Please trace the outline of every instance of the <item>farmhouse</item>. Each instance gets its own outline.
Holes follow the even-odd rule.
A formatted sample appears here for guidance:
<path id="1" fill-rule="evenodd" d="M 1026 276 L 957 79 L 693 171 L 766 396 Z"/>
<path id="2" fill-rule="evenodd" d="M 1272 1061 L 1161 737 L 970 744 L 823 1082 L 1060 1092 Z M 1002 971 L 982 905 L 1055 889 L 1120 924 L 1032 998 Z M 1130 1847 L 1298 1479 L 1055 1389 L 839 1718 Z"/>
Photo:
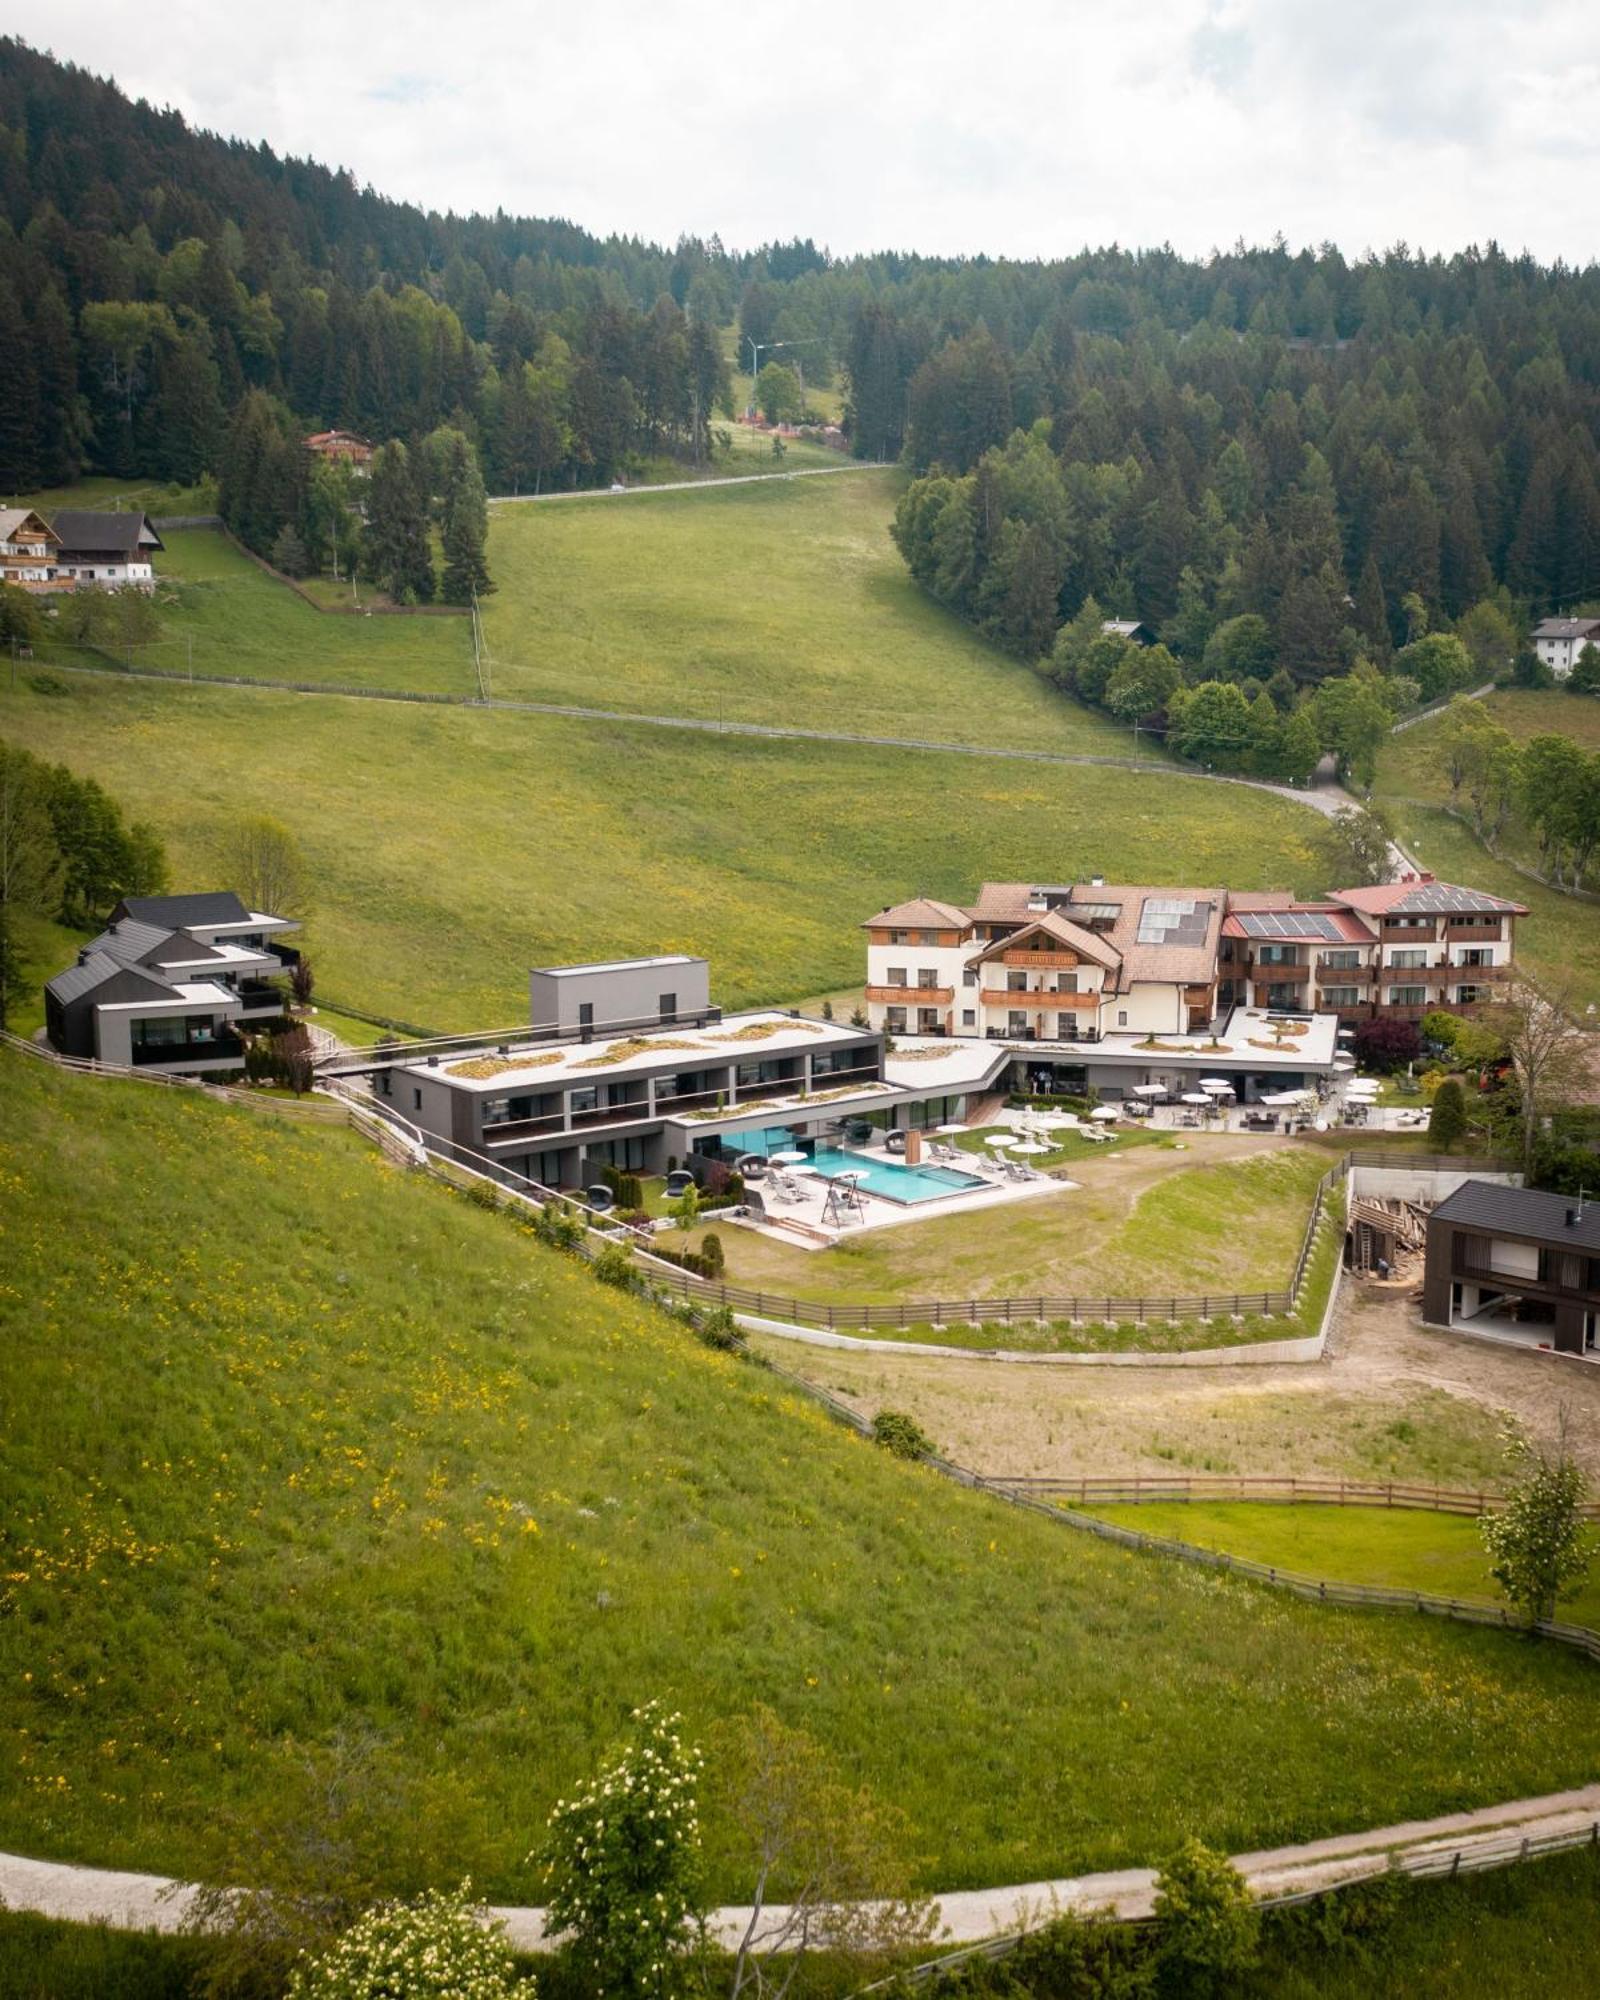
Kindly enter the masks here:
<path id="1" fill-rule="evenodd" d="M 297 962 L 298 952 L 275 941 L 280 934 L 299 927 L 291 920 L 251 910 L 231 891 L 188 895 L 128 898 L 119 903 L 105 931 L 81 950 L 76 964 L 46 983 L 46 1031 L 53 1046 L 66 1055 L 128 1067 L 160 1066 L 166 1073 L 199 1074 L 239 1068 L 245 1054 L 236 1029 L 282 1013 L 285 1001 L 280 979 Z"/>
<path id="2" fill-rule="evenodd" d="M 59 544 L 55 558 L 53 582 L 64 589 L 84 585 L 112 588 L 130 585 L 148 590 L 154 588 L 153 552 L 165 548 L 158 533 L 144 512 L 67 510 L 56 514 L 52 525 Z"/>
<path id="3" fill-rule="evenodd" d="M 1153 628 L 1139 620 L 1114 619 L 1102 621 L 1101 631 L 1105 634 L 1122 638 L 1142 646 L 1149 646 L 1155 643 L 1157 634 Z"/>
<path id="4" fill-rule="evenodd" d="M 1423 1306 L 1424 1321 L 1443 1327 L 1471 1327 L 1567 1353 L 1595 1355 L 1600 1349 L 1600 1206 L 1553 1193 L 1469 1179 L 1433 1210 L 1427 1222 Z"/>
<path id="5" fill-rule="evenodd" d="M 50 588 L 54 581 L 60 548 L 59 537 L 37 512 L 29 509 L 0 509 L 0 582 L 32 591 Z"/>
<path id="6" fill-rule="evenodd" d="M 331 429 L 307 436 L 303 441 L 306 449 L 319 459 L 329 462 L 348 464 L 355 471 L 366 472 L 374 454 L 374 447 L 370 442 L 347 430 Z"/>
<path id="7" fill-rule="evenodd" d="M 1534 627 L 1531 637 L 1532 646 L 1539 659 L 1559 678 L 1564 679 L 1570 675 L 1585 645 L 1592 644 L 1600 646 L 1600 618 L 1577 617 L 1546 619 Z"/>

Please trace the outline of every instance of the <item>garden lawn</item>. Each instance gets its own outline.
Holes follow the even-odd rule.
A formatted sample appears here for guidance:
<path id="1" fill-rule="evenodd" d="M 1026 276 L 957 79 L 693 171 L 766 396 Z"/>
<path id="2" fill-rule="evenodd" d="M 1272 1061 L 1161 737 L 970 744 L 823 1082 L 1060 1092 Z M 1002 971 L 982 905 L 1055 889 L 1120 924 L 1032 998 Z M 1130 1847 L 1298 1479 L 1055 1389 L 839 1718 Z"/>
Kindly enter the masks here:
<path id="1" fill-rule="evenodd" d="M 255 679 L 476 695 L 470 620 L 461 615 L 358 615 L 319 611 L 256 564 L 217 529 L 168 530 L 165 553 L 155 556 L 161 636 L 133 648 L 133 665 L 178 674 L 237 675 Z M 35 649 L 40 662 L 115 664 L 83 650 L 62 648 L 46 637 Z"/>
<path id="2" fill-rule="evenodd" d="M 868 1303 L 1052 1296 L 1134 1296 L 1261 1291 L 1287 1287 L 1326 1156 L 1287 1145 L 1229 1158 L 1195 1138 L 1183 1152 L 1156 1146 L 1112 1152 L 1073 1165 L 1074 1188 L 946 1217 L 929 1216 L 848 1237 L 831 1250 L 807 1251 L 745 1229 L 722 1229 L 728 1282 L 817 1299 Z"/>
<path id="3" fill-rule="evenodd" d="M 888 534 L 900 476 L 868 471 L 634 500 L 611 498 L 493 509 L 488 557 L 498 586 L 482 610 L 495 696 L 883 736 L 1115 755 L 1135 755 L 1133 737 L 1052 688 L 1036 670 L 999 652 L 916 588 Z M 766 801 L 756 792 L 728 802 L 737 811 L 766 821 Z M 930 770 L 922 811 L 940 812 L 939 776 Z"/>
<path id="4" fill-rule="evenodd" d="M 1290 801 L 1196 778 L 700 734 L 452 707 L 68 676 L 43 693 L 22 676 L 14 690 L 0 677 L 0 736 L 101 779 L 133 817 L 149 819 L 167 841 L 177 890 L 218 886 L 229 828 L 242 813 L 266 812 L 287 822 L 305 850 L 314 900 L 306 940 L 327 1000 L 432 1028 L 467 1031 L 527 1020 L 527 967 L 684 949 L 711 958 L 714 995 L 725 1005 L 784 1002 L 860 979 L 862 918 L 895 898 L 919 892 L 966 899 L 983 876 L 1027 880 L 1044 865 L 1062 880 L 1098 872 L 1133 880 L 1309 885 L 1315 816 Z"/>
<path id="5" fill-rule="evenodd" d="M 94 475 L 64 487 L 37 491 L 14 503 L 37 509 L 49 520 L 60 510 L 116 511 L 139 507 L 154 518 L 216 513 L 218 488 L 209 477 L 192 487 L 136 480 L 120 480 L 108 475 Z"/>
<path id="6" fill-rule="evenodd" d="M 7 912 L 12 938 L 20 960 L 21 992 L 10 1001 L 8 1027 L 18 1036 L 29 1037 L 44 1024 L 44 982 L 75 963 L 78 952 L 92 933 L 75 931 L 22 907 L 12 907 Z"/>
<path id="7" fill-rule="evenodd" d="M 1591 1668 L 1492 1632 L 1328 1610 L 1108 1547 L 894 1461 L 747 1362 L 705 1350 L 680 1323 L 597 1285 L 578 1264 L 536 1247 L 517 1223 L 382 1165 L 348 1134 L 136 1085 L 70 1077 L 10 1055 L 0 1060 L 0 1481 L 0 1844 L 18 1851 L 172 1872 L 204 1865 L 211 1828 L 238 1812 L 270 1818 L 336 1738 L 409 1792 L 394 1846 L 396 1876 L 472 1874 L 493 1900 L 533 1899 L 538 1881 L 522 1863 L 553 1799 L 589 1771 L 633 1703 L 657 1695 L 681 1706 L 692 1731 L 760 1699 L 825 1743 L 845 1774 L 904 1806 L 920 1879 L 943 1886 L 1022 1880 L 1159 1856 L 1185 1828 L 1233 1851 L 1574 1784 L 1593 1775 L 1600 1739 Z M 713 1896 L 749 1890 L 713 1822 Z"/>
<path id="8" fill-rule="evenodd" d="M 1389 739 L 1381 754 L 1373 796 L 1393 813 L 1400 838 L 1423 866 L 1442 878 L 1525 903 L 1530 913 L 1517 924 L 1517 955 L 1530 970 L 1570 989 L 1580 1006 L 1600 1001 L 1600 905 L 1563 894 L 1523 875 L 1510 861 L 1536 865 L 1537 854 L 1514 822 L 1502 846 L 1506 861 L 1490 855 L 1467 821 L 1444 810 L 1449 800 L 1448 780 L 1437 750 L 1438 724 L 1426 722 Z M 1600 702 L 1557 692 L 1507 690 L 1486 698 L 1489 712 L 1521 742 L 1544 732 L 1571 736 L 1587 749 L 1600 748 Z M 1469 801 L 1461 800 L 1460 812 L 1469 812 Z"/>
<path id="9" fill-rule="evenodd" d="M 1199 1502 L 1155 1502 L 1081 1509 L 1152 1535 L 1219 1550 L 1308 1576 L 1345 1582 L 1419 1590 L 1441 1596 L 1505 1601 L 1492 1577 L 1476 1518 L 1417 1510 L 1298 1503 Z M 1580 1594 L 1561 1608 L 1560 1618 L 1600 1629 L 1600 1576 L 1592 1574 Z"/>

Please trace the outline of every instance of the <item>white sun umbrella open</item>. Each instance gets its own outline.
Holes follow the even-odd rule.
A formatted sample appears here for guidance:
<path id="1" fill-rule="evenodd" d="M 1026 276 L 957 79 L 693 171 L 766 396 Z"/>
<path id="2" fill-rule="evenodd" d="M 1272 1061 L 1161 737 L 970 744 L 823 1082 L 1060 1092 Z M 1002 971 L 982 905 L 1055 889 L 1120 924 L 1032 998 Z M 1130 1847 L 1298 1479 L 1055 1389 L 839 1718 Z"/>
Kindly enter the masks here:
<path id="1" fill-rule="evenodd" d="M 1379 1094 L 1381 1086 L 1375 1081 L 1355 1077 L 1345 1085 L 1346 1094 L 1350 1096 L 1374 1097 Z"/>
<path id="2" fill-rule="evenodd" d="M 1016 1153 L 1023 1155 L 1043 1156 L 1048 1154 L 1053 1148 L 1034 1140 L 1028 1140 L 1016 1145 L 1013 1149 Z"/>
<path id="3" fill-rule="evenodd" d="M 1107 1105 L 1094 1108 L 1089 1114 L 1092 1120 L 1099 1122 L 1115 1122 L 1121 1115 L 1117 1108 Z"/>
<path id="4" fill-rule="evenodd" d="M 935 1134 L 940 1136 L 961 1134 L 968 1130 L 966 1126 L 958 1122 L 948 1122 L 934 1128 Z"/>
<path id="5" fill-rule="evenodd" d="M 1132 1094 L 1141 1097 L 1154 1097 L 1167 1095 L 1167 1086 L 1160 1084 L 1147 1084 L 1133 1087 Z"/>
<path id="6" fill-rule="evenodd" d="M 1225 1092 L 1232 1093 L 1235 1087 L 1229 1080 L 1215 1077 L 1199 1079 L 1199 1089 L 1208 1092 Z"/>
<path id="7" fill-rule="evenodd" d="M 991 1133 L 985 1137 L 985 1145 L 998 1150 L 1015 1147 L 1021 1143 L 1012 1133 Z"/>
<path id="8" fill-rule="evenodd" d="M 1278 1092 L 1261 1096 L 1258 1101 L 1263 1106 L 1271 1108 L 1289 1108 L 1303 1105 L 1308 1101 L 1309 1093 L 1302 1090 Z"/>
<path id="9" fill-rule="evenodd" d="M 793 1166 L 807 1164 L 810 1156 L 797 1150 L 785 1150 L 770 1155 L 770 1163 L 781 1166 Z"/>
<path id="10" fill-rule="evenodd" d="M 1180 1101 L 1186 1104 L 1200 1106 L 1209 1106 L 1213 1101 L 1212 1097 L 1203 1092 L 1186 1093 L 1182 1096 Z"/>

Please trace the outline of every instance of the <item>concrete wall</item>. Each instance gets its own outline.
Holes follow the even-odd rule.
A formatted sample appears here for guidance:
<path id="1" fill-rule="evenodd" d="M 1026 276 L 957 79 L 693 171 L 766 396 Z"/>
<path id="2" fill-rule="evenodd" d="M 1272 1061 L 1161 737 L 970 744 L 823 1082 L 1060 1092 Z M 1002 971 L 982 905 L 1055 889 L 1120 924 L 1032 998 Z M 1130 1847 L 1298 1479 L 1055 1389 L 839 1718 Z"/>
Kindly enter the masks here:
<path id="1" fill-rule="evenodd" d="M 1455 1171 L 1440 1171 L 1418 1168 L 1356 1166 L 1351 1169 L 1350 1190 L 1352 1198 L 1363 1197 L 1379 1200 L 1400 1200 L 1437 1205 L 1469 1179 L 1520 1186 L 1522 1177 L 1519 1173 L 1487 1172 L 1474 1168 Z"/>
<path id="2" fill-rule="evenodd" d="M 590 1005 L 596 1034 L 606 1033 L 611 1024 L 624 1023 L 632 1026 L 659 1021 L 661 995 L 674 994 L 676 1018 L 682 1019 L 706 1013 L 710 1007 L 708 962 L 692 958 L 669 963 L 641 960 L 596 969 L 535 970 L 530 973 L 530 1017 L 532 1025 L 577 1033 L 582 1006 Z"/>

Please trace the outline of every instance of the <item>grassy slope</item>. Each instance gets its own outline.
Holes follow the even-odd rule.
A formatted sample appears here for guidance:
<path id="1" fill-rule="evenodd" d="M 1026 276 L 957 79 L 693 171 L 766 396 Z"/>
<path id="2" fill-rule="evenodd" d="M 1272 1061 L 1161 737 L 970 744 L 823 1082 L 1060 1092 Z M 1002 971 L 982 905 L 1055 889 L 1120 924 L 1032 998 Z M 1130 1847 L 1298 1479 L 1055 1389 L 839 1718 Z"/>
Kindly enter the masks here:
<path id="1" fill-rule="evenodd" d="M 1531 914 L 1519 922 L 1518 953 L 1533 971 L 1572 985 L 1579 1002 L 1600 1001 L 1600 907 L 1547 889 L 1490 855 L 1468 826 L 1441 809 L 1449 797 L 1448 782 L 1436 750 L 1437 726 L 1424 724 L 1390 739 L 1382 754 L 1374 794 L 1393 809 L 1402 838 L 1426 868 L 1443 878 L 1475 886 L 1525 903 Z M 1541 733 L 1567 734 L 1589 749 L 1600 747 L 1600 703 L 1556 692 L 1504 691 L 1487 698 L 1488 710 L 1521 741 Z M 1526 864 L 1537 860 L 1513 830 L 1505 852 Z"/>
<path id="2" fill-rule="evenodd" d="M 1178 1156 L 1156 1148 L 1134 1149 L 1072 1168 L 1079 1187 L 1057 1196 L 864 1233 L 827 1252 L 811 1252 L 734 1228 L 722 1231 L 729 1280 L 815 1297 L 867 1302 L 1031 1295 L 1194 1293 L 1210 1289 L 1263 1290 L 1286 1285 L 1310 1208 L 1311 1192 L 1328 1163 L 1321 1153 L 1287 1146 L 1254 1160 L 1205 1164 L 1201 1143 Z"/>
<path id="3" fill-rule="evenodd" d="M 706 953 L 725 1004 L 791 998 L 859 978 L 861 916 L 906 893 L 968 897 L 979 878 L 1119 874 L 1132 881 L 1306 882 L 1314 872 L 1305 843 L 1316 822 L 1295 804 L 1204 780 L 634 729 L 478 710 L 74 678 L 63 696 L 0 684 L 0 735 L 103 779 L 133 816 L 152 819 L 169 844 L 177 887 L 207 886 L 234 815 L 266 810 L 296 830 L 310 858 L 316 903 L 309 942 L 329 998 L 437 1028 L 471 1029 L 526 1018 L 525 967 L 674 948 Z"/>
<path id="4" fill-rule="evenodd" d="M 376 1730 L 388 1759 L 450 1770 L 475 1798 L 472 1828 L 447 1859 L 502 1899 L 534 1889 L 518 1862 L 553 1795 L 587 1769 L 629 1703 L 656 1692 L 682 1703 L 695 1726 L 759 1698 L 816 1732 L 854 1775 L 903 1801 L 930 1882 L 1020 1879 L 1164 1851 L 1181 1825 L 1233 1849 L 1582 1781 L 1593 1772 L 1600 1734 L 1590 1675 L 1568 1658 L 1487 1633 L 1321 1610 L 1094 1544 L 888 1460 L 761 1376 L 520 1238 L 513 1225 L 383 1169 L 347 1139 L 140 1088 L 62 1078 L 13 1057 L 1 1065 L 0 1411 L 9 1617 L 0 1618 L 0 1843 L 17 1849 L 169 1869 L 194 1861 L 208 1808 L 276 1793 L 284 1760 L 342 1730 Z"/>
<path id="5" fill-rule="evenodd" d="M 460 617 L 361 616 L 319 612 L 248 559 L 217 530 L 169 530 L 164 554 L 157 557 L 161 638 L 135 649 L 135 664 L 168 672 L 204 674 L 467 694 L 477 691 L 469 623 Z M 40 660 L 48 660 L 55 649 L 48 640 L 39 649 Z"/>
<path id="6" fill-rule="evenodd" d="M 1154 1503 L 1087 1509 L 1147 1533 L 1217 1549 L 1310 1576 L 1499 1601 L 1499 1591 L 1491 1576 L 1476 1519 L 1417 1511 L 1307 1504 L 1278 1505 L 1216 1502 Z M 1595 1577 L 1562 1610 L 1561 1617 L 1600 1628 L 1600 1577 Z"/>
<path id="7" fill-rule="evenodd" d="M 888 535 L 899 475 L 887 470 L 622 502 L 610 499 L 494 510 L 489 556 L 500 587 L 484 608 L 496 695 L 870 734 L 1129 755 L 1130 735 L 1052 690 L 1037 672 L 990 647 L 916 589 Z"/>

